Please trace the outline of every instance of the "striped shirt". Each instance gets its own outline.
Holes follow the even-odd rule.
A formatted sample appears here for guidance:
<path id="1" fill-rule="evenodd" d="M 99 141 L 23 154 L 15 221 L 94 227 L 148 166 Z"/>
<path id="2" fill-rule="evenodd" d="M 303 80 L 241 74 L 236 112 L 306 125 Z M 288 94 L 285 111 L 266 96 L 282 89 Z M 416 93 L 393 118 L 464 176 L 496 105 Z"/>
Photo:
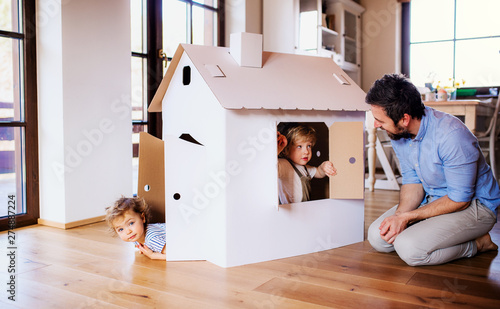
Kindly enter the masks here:
<path id="1" fill-rule="evenodd" d="M 153 224 L 148 224 L 147 226 L 145 240 L 145 245 L 154 252 L 159 252 L 161 253 L 163 249 L 166 244 L 166 223 L 155 223 Z"/>

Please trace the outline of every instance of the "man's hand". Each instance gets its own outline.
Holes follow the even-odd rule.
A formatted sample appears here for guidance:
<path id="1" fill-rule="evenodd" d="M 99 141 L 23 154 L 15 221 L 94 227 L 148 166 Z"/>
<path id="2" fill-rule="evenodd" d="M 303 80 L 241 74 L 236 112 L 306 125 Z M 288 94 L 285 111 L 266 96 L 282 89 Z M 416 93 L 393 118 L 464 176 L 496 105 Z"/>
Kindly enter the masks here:
<path id="1" fill-rule="evenodd" d="M 405 217 L 404 215 L 400 214 L 395 214 L 384 219 L 379 227 L 380 231 L 381 238 L 387 242 L 387 243 L 392 244 L 396 238 L 407 226 L 409 221 Z"/>
<path id="2" fill-rule="evenodd" d="M 409 223 L 417 218 L 413 218 L 416 210 L 424 198 L 425 194 L 422 184 L 405 184 L 401 186 L 400 195 L 400 202 L 395 214 L 384 219 L 379 227 L 381 238 L 391 245 L 398 235 L 407 228 Z"/>

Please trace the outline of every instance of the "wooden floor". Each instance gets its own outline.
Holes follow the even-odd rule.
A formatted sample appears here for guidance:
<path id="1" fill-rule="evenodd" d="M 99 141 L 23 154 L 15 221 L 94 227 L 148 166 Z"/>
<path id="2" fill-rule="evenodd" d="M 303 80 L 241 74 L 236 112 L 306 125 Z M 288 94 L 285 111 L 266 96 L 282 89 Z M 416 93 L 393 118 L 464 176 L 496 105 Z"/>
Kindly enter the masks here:
<path id="1" fill-rule="evenodd" d="M 131 244 L 109 236 L 104 222 L 68 230 L 64 230 L 43 226 L 34 226 L 15 230 L 17 253 L 16 302 L 8 301 L 8 266 L 11 262 L 7 251 L 0 256 L 1 293 L 0 308 L 219 308 L 476 308 L 500 308 L 500 258 L 495 251 L 439 266 L 425 267 L 409 267 L 394 254 L 375 253 L 367 241 L 319 253 L 225 269 L 206 262 L 174 262 L 152 261 L 137 253 Z M 378 190 L 374 193 L 366 192 L 366 226 L 387 209 L 398 201 L 398 192 Z M 500 225 L 497 224 L 491 234 L 496 243 L 500 245 Z M 4 231 L 0 236 L 1 243 L 7 248 L 8 235 Z"/>

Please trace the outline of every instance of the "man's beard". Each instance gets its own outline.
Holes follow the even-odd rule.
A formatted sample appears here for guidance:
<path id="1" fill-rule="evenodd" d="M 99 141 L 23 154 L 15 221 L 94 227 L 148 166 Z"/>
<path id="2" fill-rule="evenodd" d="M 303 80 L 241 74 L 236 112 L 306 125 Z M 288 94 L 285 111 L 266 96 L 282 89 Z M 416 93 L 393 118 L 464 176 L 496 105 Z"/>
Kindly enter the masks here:
<path id="1" fill-rule="evenodd" d="M 403 138 L 406 139 L 412 138 L 416 137 L 414 136 L 408 132 L 408 130 L 403 128 L 398 125 L 397 128 L 401 131 L 398 133 L 393 133 L 387 132 L 388 135 L 390 139 L 395 140 L 399 140 Z"/>

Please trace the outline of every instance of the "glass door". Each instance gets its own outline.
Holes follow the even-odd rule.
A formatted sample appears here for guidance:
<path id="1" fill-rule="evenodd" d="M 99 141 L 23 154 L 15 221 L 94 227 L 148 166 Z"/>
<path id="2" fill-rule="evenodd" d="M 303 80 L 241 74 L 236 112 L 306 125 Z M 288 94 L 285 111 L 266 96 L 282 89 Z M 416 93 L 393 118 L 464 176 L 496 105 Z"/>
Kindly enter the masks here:
<path id="1" fill-rule="evenodd" d="M 344 18 L 345 26 L 344 25 L 345 32 L 344 36 L 345 44 L 345 50 L 344 61 L 357 65 L 357 49 L 358 51 L 357 44 L 357 16 L 346 10 L 344 13 L 345 20 Z"/>
<path id="2" fill-rule="evenodd" d="M 38 151 L 36 105 L 36 75 L 34 26 L 35 14 L 35 1 L 5 0 L 0 0 L 0 230 L 4 230 L 35 223 L 38 217 Z"/>

